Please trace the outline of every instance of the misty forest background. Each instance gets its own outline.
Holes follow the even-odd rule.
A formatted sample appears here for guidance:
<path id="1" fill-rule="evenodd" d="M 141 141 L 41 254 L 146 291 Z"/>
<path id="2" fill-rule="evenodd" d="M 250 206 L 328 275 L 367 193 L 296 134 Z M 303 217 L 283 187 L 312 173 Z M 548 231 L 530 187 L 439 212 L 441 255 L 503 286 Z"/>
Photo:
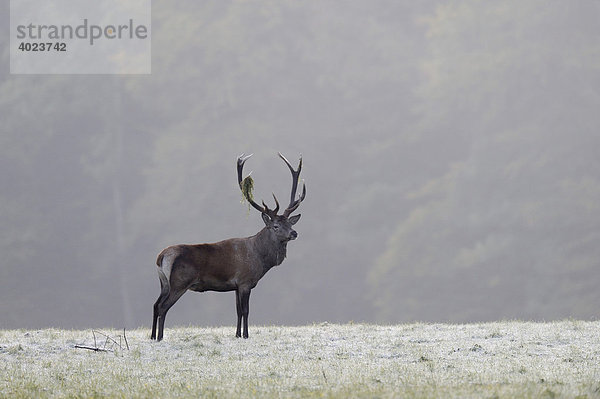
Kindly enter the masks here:
<path id="1" fill-rule="evenodd" d="M 361 321 L 390 323 L 414 321 L 464 322 L 503 319 L 599 318 L 600 309 L 600 1 L 462 1 L 190 1 L 155 1 L 152 7 L 152 74 L 148 76 L 43 76 L 9 75 L 9 35 L 1 35 L 0 90 L 0 328 L 150 326 L 152 305 L 160 292 L 155 263 L 157 253 L 170 244 L 207 242 L 255 234 L 263 225 L 258 212 L 241 203 L 234 162 L 240 152 L 255 152 L 245 171 L 254 170 L 255 196 L 270 201 L 272 190 L 281 200 L 289 196 L 290 174 L 276 155 L 279 150 L 295 163 L 303 154 L 307 198 L 300 208 L 299 239 L 289 244 L 287 261 L 267 274 L 252 293 L 250 324 L 301 324 L 322 321 Z M 168 324 L 231 325 L 235 322 L 234 293 L 187 293 L 169 313 Z M 0 3 L 4 31 L 8 31 L 8 0 Z"/>

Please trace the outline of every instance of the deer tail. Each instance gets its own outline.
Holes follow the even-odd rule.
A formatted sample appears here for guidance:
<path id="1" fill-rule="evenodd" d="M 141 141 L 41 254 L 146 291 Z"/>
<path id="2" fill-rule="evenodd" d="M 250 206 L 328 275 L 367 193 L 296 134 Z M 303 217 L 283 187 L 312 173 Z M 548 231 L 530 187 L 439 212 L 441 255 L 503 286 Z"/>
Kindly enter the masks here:
<path id="1" fill-rule="evenodd" d="M 170 284 L 169 280 L 171 268 L 170 259 L 164 259 L 164 253 L 161 253 L 157 259 L 158 273 L 161 286 L 161 296 L 168 295 L 170 290 Z"/>

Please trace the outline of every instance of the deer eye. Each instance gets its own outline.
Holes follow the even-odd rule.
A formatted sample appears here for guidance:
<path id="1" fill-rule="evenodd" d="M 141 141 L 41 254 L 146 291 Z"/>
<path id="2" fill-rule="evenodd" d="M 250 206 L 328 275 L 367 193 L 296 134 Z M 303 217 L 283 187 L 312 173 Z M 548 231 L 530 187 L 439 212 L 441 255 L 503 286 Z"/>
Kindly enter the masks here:
<path id="1" fill-rule="evenodd" d="M 279 227 L 278 225 L 273 225 L 273 229 L 277 230 Z"/>

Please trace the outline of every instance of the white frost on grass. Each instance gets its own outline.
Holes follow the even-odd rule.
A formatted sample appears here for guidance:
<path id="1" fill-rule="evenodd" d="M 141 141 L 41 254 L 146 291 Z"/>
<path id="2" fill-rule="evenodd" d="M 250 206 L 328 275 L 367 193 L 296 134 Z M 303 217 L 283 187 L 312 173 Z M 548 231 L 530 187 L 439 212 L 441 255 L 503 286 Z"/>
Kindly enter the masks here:
<path id="1" fill-rule="evenodd" d="M 417 324 L 389 326 L 356 324 L 345 325 L 325 324 L 297 327 L 251 327 L 249 340 L 234 338 L 234 327 L 208 328 L 166 328 L 163 342 L 150 341 L 148 329 L 127 331 L 130 351 L 96 352 L 73 348 L 77 343 L 93 346 L 92 331 L 69 331 L 52 329 L 36 331 L 0 331 L 0 397 L 252 397 L 304 397 L 308 396 L 359 397 L 522 397 L 563 396 L 600 397 L 600 322 L 563 321 L 552 323 L 506 322 L 460 325 L 436 324 Z M 123 331 L 103 331 L 115 337 Z"/>

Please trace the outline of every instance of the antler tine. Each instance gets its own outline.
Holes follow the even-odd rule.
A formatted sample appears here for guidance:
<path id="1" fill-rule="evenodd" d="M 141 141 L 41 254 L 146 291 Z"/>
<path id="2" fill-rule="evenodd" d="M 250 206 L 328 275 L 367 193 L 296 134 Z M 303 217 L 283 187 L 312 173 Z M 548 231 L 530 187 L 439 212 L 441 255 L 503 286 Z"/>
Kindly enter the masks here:
<path id="1" fill-rule="evenodd" d="M 281 159 L 285 162 L 289 169 L 292 174 L 292 187 L 290 201 L 290 205 L 294 202 L 297 189 L 298 179 L 302 166 L 302 157 L 300 157 L 299 165 L 297 170 L 294 170 L 294 169 L 288 160 L 279 152 L 278 154 Z"/>
<path id="2" fill-rule="evenodd" d="M 276 206 L 275 207 L 273 210 L 269 209 L 264 200 L 262 200 L 262 204 L 264 208 L 264 213 L 266 213 L 270 215 L 271 216 L 276 216 L 278 211 L 279 211 L 280 205 L 274 193 L 272 194 L 275 201 Z"/>
<path id="3" fill-rule="evenodd" d="M 306 188 L 303 182 L 303 188 L 301 196 L 286 208 L 283 215 L 287 217 L 298 208 L 300 204 L 304 199 L 306 195 Z"/>
<path id="4" fill-rule="evenodd" d="M 287 159 L 279 152 L 280 157 L 286 164 L 290 170 L 292 177 L 292 187 L 291 191 L 290 202 L 283 215 L 287 217 L 295 210 L 296 210 L 302 201 L 303 201 L 306 194 L 306 188 L 303 182 L 303 190 L 301 196 L 297 199 L 295 199 L 296 195 L 299 177 L 302 167 L 302 156 L 300 156 L 299 164 L 297 170 L 295 170 Z"/>
<path id="5" fill-rule="evenodd" d="M 268 207 L 265 203 L 263 199 L 262 201 L 261 201 L 264 208 L 264 212 L 267 213 L 269 213 L 270 209 Z"/>
<path id="6" fill-rule="evenodd" d="M 244 164 L 253 154 L 246 155 L 243 153 L 238 157 L 237 162 L 238 181 L 241 187 L 242 177 L 242 171 Z"/>
<path id="7" fill-rule="evenodd" d="M 296 172 L 293 168 L 289 161 L 286 159 L 284 155 L 279 152 L 278 153 L 279 157 L 285 162 L 292 173 Z M 298 173 L 299 173 L 302 166 L 302 156 L 300 156 L 300 161 Z"/>
<path id="8" fill-rule="evenodd" d="M 276 206 L 273 211 L 274 214 L 276 215 L 279 210 L 280 206 L 278 201 L 274 193 L 272 193 Z"/>
<path id="9" fill-rule="evenodd" d="M 238 158 L 238 164 L 241 161 L 242 164 L 248 159 L 253 156 L 253 153 L 248 155 L 245 155 L 245 153 L 242 153 Z"/>
<path id="10" fill-rule="evenodd" d="M 241 190 L 242 188 L 242 180 L 243 182 L 242 175 L 243 167 L 246 160 L 250 158 L 253 154 L 246 155 L 243 153 L 237 158 L 237 163 L 238 183 Z M 259 205 L 250 198 L 245 198 L 254 208 L 264 214 L 269 209 L 265 206 L 264 208 Z M 264 201 L 263 204 L 264 206 Z"/>

